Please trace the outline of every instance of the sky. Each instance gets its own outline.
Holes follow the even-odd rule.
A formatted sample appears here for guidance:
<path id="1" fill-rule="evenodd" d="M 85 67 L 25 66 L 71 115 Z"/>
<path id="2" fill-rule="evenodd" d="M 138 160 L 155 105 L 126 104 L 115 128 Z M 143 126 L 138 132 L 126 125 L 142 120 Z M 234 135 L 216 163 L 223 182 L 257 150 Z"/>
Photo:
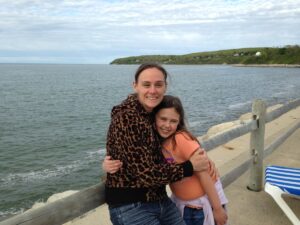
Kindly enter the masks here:
<path id="1" fill-rule="evenodd" d="M 281 47 L 288 45 L 300 45 L 300 0 L 272 0 L 268 1 L 256 0 L 142 0 L 6 0 L 0 0 L 0 63 L 54 63 L 107 64 L 117 58 L 144 55 L 176 55 L 237 48 L 252 47 Z"/>

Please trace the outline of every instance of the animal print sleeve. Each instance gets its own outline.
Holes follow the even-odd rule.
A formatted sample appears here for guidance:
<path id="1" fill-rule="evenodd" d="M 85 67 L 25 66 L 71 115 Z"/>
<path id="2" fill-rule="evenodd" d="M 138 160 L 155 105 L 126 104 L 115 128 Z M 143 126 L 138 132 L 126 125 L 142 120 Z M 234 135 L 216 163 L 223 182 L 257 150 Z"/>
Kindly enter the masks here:
<path id="1" fill-rule="evenodd" d="M 148 187 L 159 186 L 180 180 L 181 179 L 186 176 L 191 176 L 193 172 L 192 164 L 188 161 L 181 164 L 173 164 L 165 163 L 161 152 L 160 145 L 154 132 L 150 121 L 145 122 L 145 118 L 141 118 L 136 115 L 124 115 L 125 114 L 113 118 L 108 134 L 107 147 L 108 155 L 111 155 L 113 159 L 120 159 L 123 163 L 123 165 L 119 172 L 112 175 L 116 182 L 120 182 L 119 186 L 128 187 Z"/>

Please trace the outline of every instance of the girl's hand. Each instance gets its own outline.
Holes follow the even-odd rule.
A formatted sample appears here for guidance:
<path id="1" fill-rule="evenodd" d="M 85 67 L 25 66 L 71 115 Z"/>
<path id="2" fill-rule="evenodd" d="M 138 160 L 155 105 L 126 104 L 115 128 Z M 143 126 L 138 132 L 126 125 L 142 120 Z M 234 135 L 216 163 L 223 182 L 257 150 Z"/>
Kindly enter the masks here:
<path id="1" fill-rule="evenodd" d="M 216 221 L 216 225 L 225 225 L 227 221 L 228 217 L 226 212 L 224 208 L 221 205 L 219 208 L 215 209 L 213 209 L 213 213 L 215 221 Z"/>
<path id="2" fill-rule="evenodd" d="M 113 160 L 112 161 L 111 156 L 105 156 L 104 160 L 102 164 L 102 169 L 106 172 L 112 174 L 117 172 L 122 166 L 122 162 L 119 160 Z"/>

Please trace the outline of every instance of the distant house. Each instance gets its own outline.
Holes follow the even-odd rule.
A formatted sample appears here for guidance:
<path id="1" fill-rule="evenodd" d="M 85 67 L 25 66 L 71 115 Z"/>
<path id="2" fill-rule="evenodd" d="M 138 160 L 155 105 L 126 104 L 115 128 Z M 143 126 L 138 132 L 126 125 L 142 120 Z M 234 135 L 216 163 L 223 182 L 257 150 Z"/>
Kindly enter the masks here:
<path id="1" fill-rule="evenodd" d="M 255 56 L 258 57 L 262 56 L 261 55 L 261 52 L 257 51 L 259 52 L 256 52 Z"/>
<path id="2" fill-rule="evenodd" d="M 239 53 L 236 53 L 232 56 L 238 57 L 239 55 Z"/>

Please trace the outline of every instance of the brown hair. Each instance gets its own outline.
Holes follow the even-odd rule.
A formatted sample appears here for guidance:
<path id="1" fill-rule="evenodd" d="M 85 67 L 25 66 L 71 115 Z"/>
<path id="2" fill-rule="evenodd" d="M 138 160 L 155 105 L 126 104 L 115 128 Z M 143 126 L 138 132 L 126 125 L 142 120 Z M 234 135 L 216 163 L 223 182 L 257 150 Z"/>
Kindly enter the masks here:
<path id="1" fill-rule="evenodd" d="M 166 82 L 168 74 L 166 70 L 160 65 L 156 63 L 144 63 L 140 65 L 136 71 L 135 76 L 135 81 L 137 84 L 138 80 L 138 79 L 141 73 L 145 70 L 151 68 L 155 68 L 159 70 L 163 73 L 165 80 Z"/>
<path id="2" fill-rule="evenodd" d="M 185 114 L 184 109 L 180 100 L 178 97 L 169 95 L 165 95 L 161 103 L 156 107 L 155 107 L 153 111 L 154 113 L 155 114 L 162 109 L 169 108 L 174 108 L 175 110 L 179 115 L 179 122 L 176 131 L 178 132 L 183 131 L 187 134 L 189 138 L 198 142 L 199 144 L 199 142 L 195 136 L 188 130 L 185 120 Z M 172 140 L 174 148 L 176 146 L 175 133 L 172 136 Z"/>

